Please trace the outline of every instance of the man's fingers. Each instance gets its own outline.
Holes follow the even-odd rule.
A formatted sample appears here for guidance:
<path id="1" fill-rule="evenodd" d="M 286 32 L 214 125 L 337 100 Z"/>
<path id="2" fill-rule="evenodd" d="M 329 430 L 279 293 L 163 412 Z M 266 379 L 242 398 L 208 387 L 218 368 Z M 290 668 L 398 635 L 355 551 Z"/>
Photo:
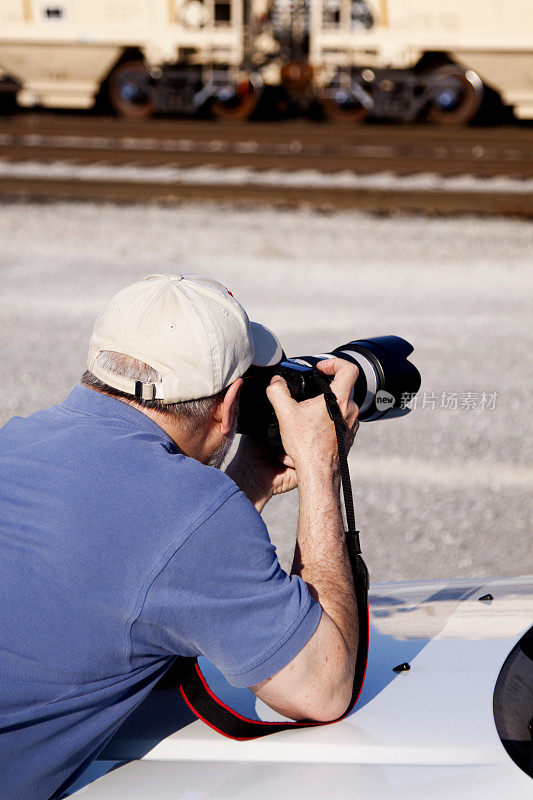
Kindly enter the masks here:
<path id="1" fill-rule="evenodd" d="M 296 468 L 295 467 L 293 460 L 286 454 L 284 452 L 279 458 L 281 464 L 292 469 Z"/>
<path id="2" fill-rule="evenodd" d="M 295 402 L 292 398 L 287 384 L 284 378 L 278 375 L 274 375 L 269 385 L 266 390 L 267 396 L 277 415 L 278 411 L 282 412 Z"/>
<path id="3" fill-rule="evenodd" d="M 352 390 L 359 373 L 358 367 L 350 362 L 340 358 L 333 358 L 323 360 L 317 363 L 317 368 L 325 374 L 335 376 L 330 386 L 338 399 L 347 399 L 351 396 Z"/>
<path id="4" fill-rule="evenodd" d="M 267 388 L 267 395 L 273 388 L 276 392 L 280 389 L 288 396 L 290 397 L 290 392 L 287 384 L 284 378 L 280 375 L 275 374 L 272 378 L 268 387 Z"/>

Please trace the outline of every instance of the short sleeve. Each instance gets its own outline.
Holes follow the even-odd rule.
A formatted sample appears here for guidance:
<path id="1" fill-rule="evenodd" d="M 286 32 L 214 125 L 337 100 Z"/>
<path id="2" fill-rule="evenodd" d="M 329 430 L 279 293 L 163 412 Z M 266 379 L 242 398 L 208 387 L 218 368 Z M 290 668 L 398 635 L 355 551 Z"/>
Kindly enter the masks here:
<path id="1" fill-rule="evenodd" d="M 272 676 L 292 660 L 306 644 L 316 629 L 321 617 L 321 605 L 311 597 L 306 584 L 301 578 L 287 575 L 281 568 L 264 522 L 253 506 L 241 492 L 236 492 L 223 502 L 180 546 L 153 581 L 148 591 L 142 611 L 132 628 L 132 655 L 140 649 L 146 654 L 162 655 L 205 656 L 223 673 L 229 683 L 237 687 L 250 686 Z"/>

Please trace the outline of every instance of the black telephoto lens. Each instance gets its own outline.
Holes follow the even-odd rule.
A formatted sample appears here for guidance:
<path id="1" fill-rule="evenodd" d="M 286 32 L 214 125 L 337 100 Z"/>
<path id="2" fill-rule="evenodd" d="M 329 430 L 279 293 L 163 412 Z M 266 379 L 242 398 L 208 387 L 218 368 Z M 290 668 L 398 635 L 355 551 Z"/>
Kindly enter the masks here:
<path id="1" fill-rule="evenodd" d="M 408 359 L 414 348 L 408 341 L 393 335 L 388 335 L 361 340 L 357 340 L 334 350 L 332 355 L 351 360 L 359 366 L 359 375 L 354 388 L 354 401 L 359 407 L 359 421 L 372 421 L 405 415 L 410 409 L 406 405 L 407 401 L 417 393 L 421 384 L 421 377 L 419 371 Z"/>

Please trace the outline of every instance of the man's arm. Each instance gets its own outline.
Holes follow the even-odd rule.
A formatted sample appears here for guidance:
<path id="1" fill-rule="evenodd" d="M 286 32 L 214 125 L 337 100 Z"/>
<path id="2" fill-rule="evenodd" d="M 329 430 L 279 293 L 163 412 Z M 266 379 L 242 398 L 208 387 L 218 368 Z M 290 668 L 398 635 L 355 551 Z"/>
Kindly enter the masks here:
<path id="1" fill-rule="evenodd" d="M 262 700 L 280 713 L 293 718 L 310 718 L 323 721 L 338 718 L 346 710 L 351 696 L 358 639 L 358 621 L 353 579 L 345 541 L 340 504 L 340 482 L 337 443 L 333 424 L 329 416 L 322 396 L 299 404 L 292 400 L 284 379 L 275 377 L 267 393 L 277 413 L 285 451 L 292 460 L 298 481 L 300 508 L 297 543 L 292 573 L 305 579 L 311 592 L 320 601 L 323 611 L 318 628 L 307 644 L 292 661 L 272 677 L 249 688 Z M 343 360 L 332 359 L 321 363 L 322 372 L 335 376 L 332 385 L 348 428 L 347 438 L 349 447 L 357 428 L 357 407 L 349 398 L 357 376 L 357 368 Z"/>

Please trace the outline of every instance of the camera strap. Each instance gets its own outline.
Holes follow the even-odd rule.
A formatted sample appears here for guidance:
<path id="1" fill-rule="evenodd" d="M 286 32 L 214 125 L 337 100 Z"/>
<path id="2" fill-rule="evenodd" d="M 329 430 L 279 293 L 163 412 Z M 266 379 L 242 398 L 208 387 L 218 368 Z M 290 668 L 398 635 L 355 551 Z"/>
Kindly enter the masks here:
<path id="1" fill-rule="evenodd" d="M 369 624 L 368 609 L 368 593 L 369 583 L 367 567 L 361 555 L 359 533 L 356 528 L 351 484 L 344 437 L 346 426 L 336 398 L 325 375 L 316 369 L 315 377 L 323 392 L 328 412 L 335 426 L 337 441 L 347 529 L 345 533 L 347 549 L 353 576 L 358 617 L 359 632 L 354 680 L 351 701 L 345 713 L 336 720 L 325 722 L 306 720 L 298 722 L 268 722 L 249 719 L 232 709 L 212 692 L 195 658 L 182 659 L 179 681 L 180 691 L 186 703 L 194 714 L 219 733 L 236 740 L 250 740 L 288 729 L 311 727 L 331 724 L 340 720 L 348 715 L 358 700 L 363 684 L 367 665 Z"/>

